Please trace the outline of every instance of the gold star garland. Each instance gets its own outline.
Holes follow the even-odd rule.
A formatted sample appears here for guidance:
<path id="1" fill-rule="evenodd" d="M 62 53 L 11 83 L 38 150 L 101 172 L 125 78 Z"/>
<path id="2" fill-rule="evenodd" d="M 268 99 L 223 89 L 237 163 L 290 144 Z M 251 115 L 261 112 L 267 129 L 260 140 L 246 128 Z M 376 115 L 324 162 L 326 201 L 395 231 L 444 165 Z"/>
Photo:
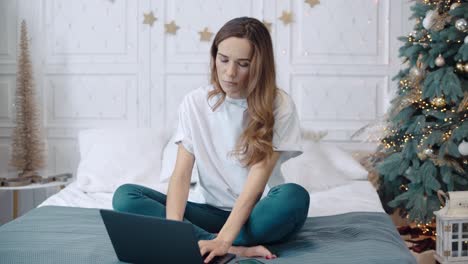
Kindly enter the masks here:
<path id="1" fill-rule="evenodd" d="M 281 20 L 282 20 L 283 24 L 286 25 L 287 25 L 293 22 L 293 16 L 292 12 L 284 11 L 282 11 L 282 16 L 278 18 Z"/>
<path id="2" fill-rule="evenodd" d="M 154 23 L 157 19 L 154 15 L 155 14 L 151 11 L 150 13 L 144 13 L 144 19 L 143 24 L 147 24 L 151 26 L 152 27 Z"/>
<path id="3" fill-rule="evenodd" d="M 166 33 L 174 35 L 178 32 L 177 31 L 180 27 L 175 24 L 174 20 L 172 21 L 170 22 L 172 23 L 166 24 L 165 23 L 165 27 Z"/>
<path id="4" fill-rule="evenodd" d="M 315 5 L 316 5 L 320 4 L 320 1 L 318 0 L 305 0 L 305 3 L 309 4 L 312 9 Z"/>
<path id="5" fill-rule="evenodd" d="M 164 24 L 165 28 L 165 33 L 175 35 L 180 28 L 173 19 L 170 23 Z M 212 40 L 213 33 L 209 31 L 208 26 L 203 29 L 204 30 L 197 33 L 200 35 L 200 41 L 208 42 Z M 154 15 L 153 10 L 148 13 L 144 13 L 144 18 L 143 23 L 148 25 L 153 26 L 154 22 L 158 20 Z M 293 16 L 292 12 L 284 11 L 283 10 L 282 15 L 279 19 L 282 20 L 284 25 L 292 24 L 293 20 Z M 273 23 L 265 20 L 261 21 L 271 34 L 272 28 Z M 311 1 L 317 1 L 316 5 L 320 2 L 317 0 L 306 0 L 306 2 Z"/>
<path id="6" fill-rule="evenodd" d="M 205 27 L 203 31 L 199 31 L 198 33 L 200 34 L 200 41 L 202 41 L 209 42 L 213 33 L 209 31 L 207 27 Z"/>

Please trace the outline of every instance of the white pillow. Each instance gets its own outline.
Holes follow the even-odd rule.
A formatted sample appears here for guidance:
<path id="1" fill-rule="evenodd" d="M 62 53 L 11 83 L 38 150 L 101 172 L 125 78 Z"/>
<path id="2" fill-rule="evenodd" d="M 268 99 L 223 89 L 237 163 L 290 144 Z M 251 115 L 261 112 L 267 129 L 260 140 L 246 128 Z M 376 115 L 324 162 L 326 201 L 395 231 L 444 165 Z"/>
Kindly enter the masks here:
<path id="1" fill-rule="evenodd" d="M 336 168 L 334 164 L 329 158 L 325 150 L 324 150 L 327 146 L 319 142 L 309 142 L 304 143 L 304 150 L 303 154 L 282 164 L 282 172 L 287 182 L 294 182 L 301 185 L 310 192 L 314 192 L 323 191 L 335 187 L 349 183 L 351 180 L 344 176 L 344 173 Z"/>
<path id="2" fill-rule="evenodd" d="M 154 188 L 158 182 L 161 165 L 161 153 L 165 140 L 164 133 L 156 129 L 144 128 L 133 128 L 129 129 L 115 128 L 110 129 L 93 129 L 80 131 L 79 136 L 79 145 L 81 158 L 77 172 L 77 186 L 82 190 L 86 192 L 114 192 L 117 187 L 126 183 L 134 183 L 143 185 Z"/>
<path id="3" fill-rule="evenodd" d="M 355 180 L 368 180 L 368 172 L 357 160 L 353 158 L 351 154 L 343 150 L 337 146 L 332 144 L 328 144 L 322 148 L 327 157 L 332 163 L 335 168 L 340 171 L 343 172 L 343 176 L 348 179 Z"/>
<path id="4" fill-rule="evenodd" d="M 165 146 L 163 152 L 161 169 L 160 176 L 160 183 L 168 183 L 171 176 L 175 167 L 176 160 L 178 148 L 178 145 L 174 143 L 175 133 L 169 140 Z M 198 170 L 195 162 L 192 172 L 191 183 L 193 184 L 198 181 Z"/>
<path id="5" fill-rule="evenodd" d="M 297 157 L 289 160 L 282 165 L 281 169 L 287 182 L 294 182 L 300 184 L 310 192 L 318 192 L 349 183 L 349 181 L 366 179 L 367 175 L 367 171 L 356 161 L 350 155 L 339 148 L 331 144 L 327 144 L 319 142 L 305 142 L 304 153 Z"/>

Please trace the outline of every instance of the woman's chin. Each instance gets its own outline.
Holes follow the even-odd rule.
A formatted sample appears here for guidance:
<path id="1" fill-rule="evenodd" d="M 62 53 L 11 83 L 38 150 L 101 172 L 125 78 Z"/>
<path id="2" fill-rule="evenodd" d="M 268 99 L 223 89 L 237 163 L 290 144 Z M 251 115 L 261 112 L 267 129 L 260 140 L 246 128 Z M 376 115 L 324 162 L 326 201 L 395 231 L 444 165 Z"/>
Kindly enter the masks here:
<path id="1" fill-rule="evenodd" d="M 240 93 L 237 91 L 238 90 L 231 87 L 224 87 L 222 88 L 226 95 L 230 98 L 240 98 Z"/>

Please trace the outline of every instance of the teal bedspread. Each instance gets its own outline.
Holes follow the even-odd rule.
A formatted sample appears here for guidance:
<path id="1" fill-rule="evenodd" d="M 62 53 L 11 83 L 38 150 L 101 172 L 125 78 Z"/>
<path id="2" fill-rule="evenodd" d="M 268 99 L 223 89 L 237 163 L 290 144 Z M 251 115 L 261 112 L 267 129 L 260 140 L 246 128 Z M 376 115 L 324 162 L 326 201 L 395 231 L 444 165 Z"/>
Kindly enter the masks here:
<path id="1" fill-rule="evenodd" d="M 105 229 L 98 210 L 72 207 L 44 206 L 33 210 L 21 217 L 0 227 L 0 263 L 119 263 Z M 279 263 L 283 264 L 302 263 L 331 263 L 336 264 L 345 263 L 349 264 L 358 263 L 393 263 L 417 263 L 400 238 L 389 217 L 382 213 L 355 212 L 340 215 L 308 218 L 305 225 L 297 236 L 285 243 L 268 246 L 280 257 L 273 260 L 261 260 L 265 263 Z"/>

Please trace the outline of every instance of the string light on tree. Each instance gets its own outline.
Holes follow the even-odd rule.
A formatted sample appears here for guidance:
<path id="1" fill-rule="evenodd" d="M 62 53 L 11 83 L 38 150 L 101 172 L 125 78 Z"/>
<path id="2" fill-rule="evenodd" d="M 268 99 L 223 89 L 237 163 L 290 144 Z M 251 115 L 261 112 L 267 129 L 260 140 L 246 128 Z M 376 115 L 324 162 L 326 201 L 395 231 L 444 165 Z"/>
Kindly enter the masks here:
<path id="1" fill-rule="evenodd" d="M 446 105 L 446 100 L 442 97 L 436 97 L 431 100 L 431 104 L 436 107 L 445 107 Z"/>
<path id="2" fill-rule="evenodd" d="M 429 157 L 433 155 L 433 150 L 429 148 L 427 149 L 425 149 L 417 154 L 417 155 L 419 159 L 424 161 L 425 160 Z"/>
<path id="3" fill-rule="evenodd" d="M 425 149 L 424 152 L 425 155 L 429 155 L 428 156 L 433 154 L 433 150 L 431 149 Z"/>

